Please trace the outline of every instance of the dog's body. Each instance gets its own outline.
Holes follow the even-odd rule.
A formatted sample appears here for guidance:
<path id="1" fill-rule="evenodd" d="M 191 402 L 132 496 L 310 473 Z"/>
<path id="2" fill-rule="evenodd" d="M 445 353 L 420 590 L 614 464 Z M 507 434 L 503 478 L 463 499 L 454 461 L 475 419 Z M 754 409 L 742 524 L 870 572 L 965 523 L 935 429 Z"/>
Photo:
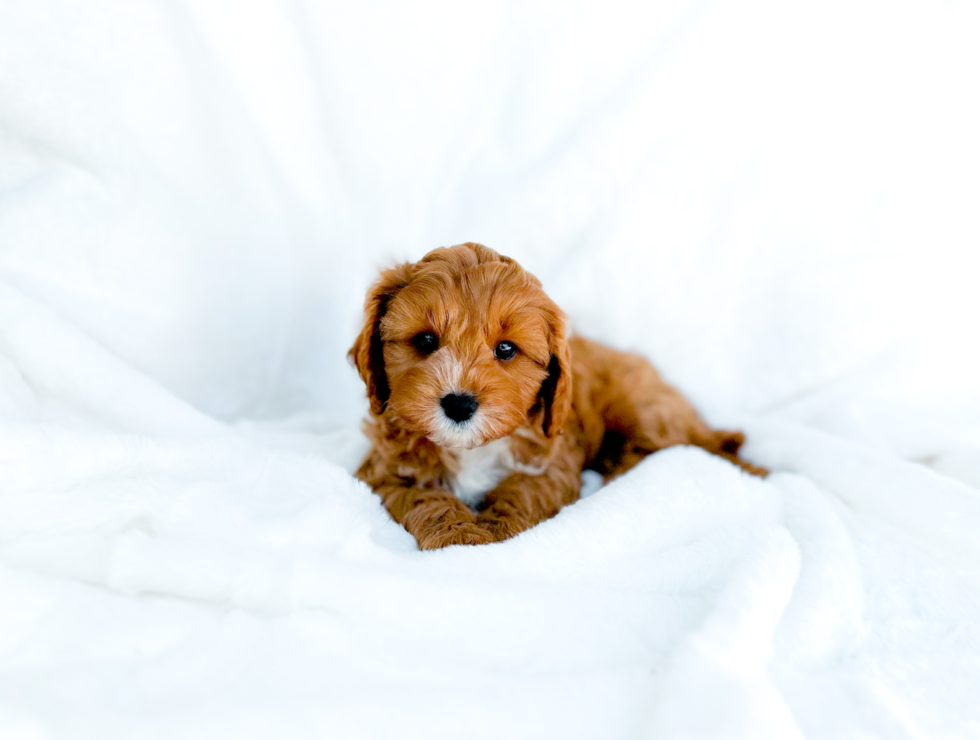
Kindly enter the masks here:
<path id="1" fill-rule="evenodd" d="M 432 251 L 422 261 L 387 270 L 368 295 L 365 325 L 350 354 L 367 386 L 373 412 L 365 428 L 373 447 L 356 475 L 378 493 L 389 511 L 426 550 L 454 544 L 480 544 L 507 539 L 550 517 L 578 498 L 583 469 L 597 470 L 608 480 L 622 474 L 652 452 L 677 444 L 697 445 L 758 475 L 766 472 L 737 458 L 742 433 L 711 430 L 675 388 L 665 383 L 646 360 L 578 337 L 566 338 L 564 315 L 541 290 L 540 283 L 511 260 L 475 243 Z"/>

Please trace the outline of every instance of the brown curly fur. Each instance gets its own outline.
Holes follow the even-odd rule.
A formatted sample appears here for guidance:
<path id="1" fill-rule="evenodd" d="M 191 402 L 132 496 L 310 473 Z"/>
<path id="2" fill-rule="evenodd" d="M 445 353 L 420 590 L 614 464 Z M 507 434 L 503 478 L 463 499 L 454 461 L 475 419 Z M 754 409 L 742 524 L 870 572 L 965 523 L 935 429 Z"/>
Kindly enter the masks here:
<path id="1" fill-rule="evenodd" d="M 582 469 L 595 469 L 609 481 L 655 451 L 677 444 L 697 445 L 759 476 L 767 472 L 736 456 L 744 438 L 740 432 L 711 430 L 676 389 L 665 383 L 647 360 L 578 337 L 566 338 L 565 316 L 543 291 L 540 282 L 512 260 L 474 242 L 432 251 L 416 264 L 406 263 L 383 272 L 367 295 L 364 326 L 349 353 L 367 387 L 372 412 L 365 426 L 373 447 L 356 474 L 376 491 L 393 518 L 414 536 L 422 550 L 457 544 L 482 544 L 507 539 L 552 516 L 579 497 Z M 472 509 L 452 492 L 469 449 L 505 438 L 506 475 Z M 478 414 L 463 432 L 441 413 L 440 399 L 451 392 L 472 394 L 479 402 Z M 432 332 L 439 338 L 439 350 L 424 356 L 411 341 L 421 332 Z M 504 339 L 520 348 L 515 358 L 505 361 L 495 358 L 493 348 Z"/>

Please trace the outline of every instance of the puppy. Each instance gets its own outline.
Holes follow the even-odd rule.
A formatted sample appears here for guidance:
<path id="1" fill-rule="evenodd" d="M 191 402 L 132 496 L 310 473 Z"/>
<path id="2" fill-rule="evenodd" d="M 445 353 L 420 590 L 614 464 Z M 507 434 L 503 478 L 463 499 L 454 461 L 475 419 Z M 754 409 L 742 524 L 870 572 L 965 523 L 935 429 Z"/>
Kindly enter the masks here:
<path id="1" fill-rule="evenodd" d="M 406 263 L 383 272 L 367 294 L 365 323 L 349 354 L 366 386 L 371 412 L 365 428 L 373 447 L 356 474 L 380 496 L 390 515 L 415 537 L 421 549 L 503 541 L 552 516 L 579 497 L 582 469 L 598 470 L 607 481 L 627 471 L 648 454 L 676 444 L 696 445 L 727 459 L 750 473 L 765 475 L 766 471 L 737 458 L 743 434 L 710 429 L 677 390 L 665 383 L 645 359 L 567 334 L 565 316 L 543 291 L 540 282 L 511 259 L 477 243 L 433 250 L 416 264 Z"/>

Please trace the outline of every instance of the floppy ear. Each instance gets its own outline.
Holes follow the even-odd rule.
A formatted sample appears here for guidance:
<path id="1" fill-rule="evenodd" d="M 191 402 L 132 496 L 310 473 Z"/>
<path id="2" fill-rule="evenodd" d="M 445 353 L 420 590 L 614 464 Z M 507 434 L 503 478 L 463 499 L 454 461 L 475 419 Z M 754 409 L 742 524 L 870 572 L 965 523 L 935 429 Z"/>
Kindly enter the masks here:
<path id="1" fill-rule="evenodd" d="M 548 376 L 542 383 L 538 398 L 543 410 L 542 429 L 548 439 L 562 433 L 564 424 L 570 411 L 572 396 L 572 376 L 569 351 L 566 338 L 565 317 L 559 310 L 551 326 L 550 347 L 551 355 L 548 368 Z"/>
<path id="2" fill-rule="evenodd" d="M 365 302 L 364 325 L 348 354 L 349 359 L 353 362 L 366 386 L 372 412 L 377 415 L 382 414 L 386 407 L 390 392 L 384 364 L 383 347 L 381 336 L 381 323 L 391 299 L 409 282 L 412 264 L 406 263 L 384 271 L 369 291 Z"/>

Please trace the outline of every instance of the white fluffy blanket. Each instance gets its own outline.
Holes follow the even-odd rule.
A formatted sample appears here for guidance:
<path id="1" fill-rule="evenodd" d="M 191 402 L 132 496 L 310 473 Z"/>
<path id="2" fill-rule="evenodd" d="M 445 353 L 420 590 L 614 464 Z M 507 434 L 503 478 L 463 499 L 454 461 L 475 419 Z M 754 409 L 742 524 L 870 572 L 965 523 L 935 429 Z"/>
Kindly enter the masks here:
<path id="1" fill-rule="evenodd" d="M 974 4 L 826 2 L 806 8 L 763 0 L 634 4 L 164 0 L 53 0 L 0 4 L 0 738 L 117 738 L 966 738 L 980 736 L 980 370 L 978 366 L 978 17 Z M 363 389 L 343 357 L 356 331 L 364 290 L 379 266 L 464 240 L 484 241 L 533 270 L 583 335 L 648 354 L 715 424 L 745 428 L 748 457 L 776 471 L 763 482 L 693 448 L 667 450 L 533 530 L 503 544 L 423 553 L 350 473 L 362 454 Z"/>

